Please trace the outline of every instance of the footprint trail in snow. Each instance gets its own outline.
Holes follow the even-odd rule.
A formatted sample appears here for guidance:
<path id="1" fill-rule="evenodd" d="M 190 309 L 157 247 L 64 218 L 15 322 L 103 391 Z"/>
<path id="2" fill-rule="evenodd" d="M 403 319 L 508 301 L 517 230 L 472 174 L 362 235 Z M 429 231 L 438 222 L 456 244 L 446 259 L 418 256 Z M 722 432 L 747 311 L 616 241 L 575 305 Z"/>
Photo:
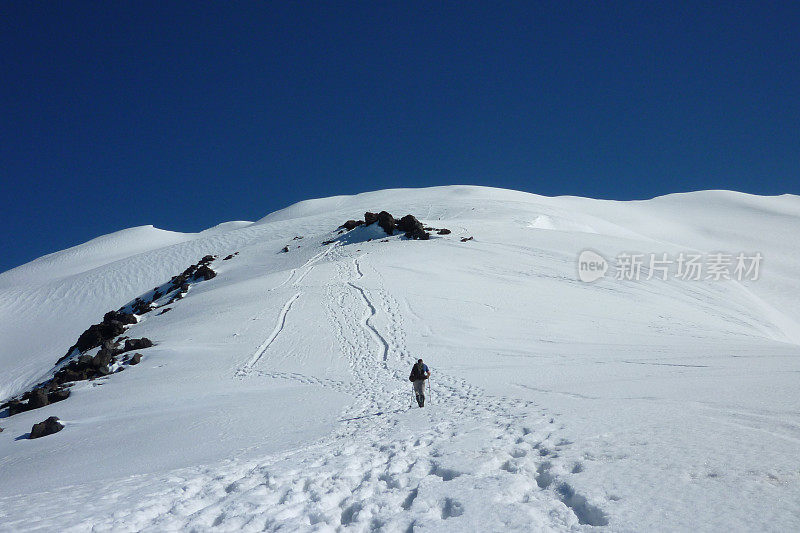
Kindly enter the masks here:
<path id="1" fill-rule="evenodd" d="M 279 531 L 418 531 L 571 529 L 607 525 L 606 515 L 560 478 L 568 468 L 559 463 L 559 450 L 572 444 L 558 437 L 556 423 L 545 411 L 529 402 L 489 396 L 476 387 L 433 369 L 433 396 L 424 409 L 412 408 L 411 387 L 406 375 L 415 359 L 405 346 L 405 325 L 398 301 L 382 287 L 378 271 L 369 271 L 363 256 L 352 258 L 342 249 L 328 248 L 297 269 L 281 284 L 289 293 L 272 332 L 237 372 L 237 376 L 255 375 L 326 387 L 352 395 L 353 401 L 342 413 L 338 427 L 331 435 L 307 447 L 258 460 L 184 471 L 171 477 L 161 493 L 146 496 L 138 506 L 91 525 L 95 531 L 122 529 L 152 530 Z M 257 368 L 290 317 L 292 304 L 304 294 L 303 280 L 321 259 L 334 260 L 337 279 L 322 289 L 330 326 L 354 377 L 349 383 Z M 362 285 L 366 276 L 371 276 L 371 289 Z M 388 325 L 383 329 L 375 324 L 379 318 Z"/>

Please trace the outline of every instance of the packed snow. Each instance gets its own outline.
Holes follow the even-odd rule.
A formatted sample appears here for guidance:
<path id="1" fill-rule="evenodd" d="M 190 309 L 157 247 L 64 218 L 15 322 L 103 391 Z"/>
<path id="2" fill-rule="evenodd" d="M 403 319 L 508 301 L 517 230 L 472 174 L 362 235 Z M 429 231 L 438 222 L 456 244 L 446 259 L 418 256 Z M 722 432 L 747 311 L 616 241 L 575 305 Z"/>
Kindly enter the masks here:
<path id="1" fill-rule="evenodd" d="M 165 314 L 147 313 L 125 333 L 154 340 L 138 365 L 102 378 L 76 383 L 68 400 L 0 419 L 0 530 L 85 531 L 800 531 L 800 255 L 800 197 L 761 197 L 726 191 L 703 191 L 629 202 L 542 196 L 493 188 L 453 186 L 382 191 L 301 202 L 254 222 L 230 222 L 196 234 L 181 234 L 144 226 L 107 235 L 0 274 L 0 403 L 53 375 L 55 363 L 87 327 L 212 253 L 217 277 L 197 284 Z M 615 279 L 614 268 L 594 284 L 579 281 L 576 261 L 583 250 L 593 250 L 610 261 L 621 254 L 760 253 L 764 260 L 757 280 Z M 453 231 L 426 241 L 387 235 L 374 225 L 339 233 L 339 224 L 378 210 L 414 215 L 426 225 Z M 432 371 L 425 408 L 415 406 L 407 374 L 420 357 Z M 57 415 L 65 427 L 53 435 L 29 441 L 32 424 Z"/>

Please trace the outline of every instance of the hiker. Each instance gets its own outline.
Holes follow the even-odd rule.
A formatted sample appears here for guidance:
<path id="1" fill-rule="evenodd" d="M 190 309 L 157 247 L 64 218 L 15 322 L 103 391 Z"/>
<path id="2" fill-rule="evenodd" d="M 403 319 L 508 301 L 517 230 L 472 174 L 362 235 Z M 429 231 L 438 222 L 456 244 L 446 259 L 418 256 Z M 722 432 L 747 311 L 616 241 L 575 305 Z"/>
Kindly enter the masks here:
<path id="1" fill-rule="evenodd" d="M 425 398 L 424 394 L 425 384 L 425 380 L 429 378 L 430 374 L 429 368 L 424 364 L 422 359 L 419 359 L 416 364 L 413 365 L 409 379 L 409 380 L 413 382 L 413 388 L 419 407 L 424 407 L 424 402 Z"/>

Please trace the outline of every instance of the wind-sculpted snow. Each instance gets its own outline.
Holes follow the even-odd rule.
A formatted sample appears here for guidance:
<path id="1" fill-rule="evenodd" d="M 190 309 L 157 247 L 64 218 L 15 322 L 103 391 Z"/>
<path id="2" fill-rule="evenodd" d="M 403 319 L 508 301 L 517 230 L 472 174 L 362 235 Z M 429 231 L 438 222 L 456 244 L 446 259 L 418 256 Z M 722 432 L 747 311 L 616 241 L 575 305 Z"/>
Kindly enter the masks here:
<path id="1" fill-rule="evenodd" d="M 577 198 L 552 198 L 479 187 L 383 191 L 302 202 L 253 223 L 227 224 L 165 244 L 124 243 L 122 256 L 95 248 L 91 268 L 81 270 L 72 251 L 0 276 L 0 378 L 4 398 L 36 381 L 93 320 L 149 291 L 205 254 L 219 255 L 213 281 L 198 284 L 166 314 L 149 313 L 136 327 L 136 335 L 158 340 L 134 370 L 74 386 L 70 400 L 0 420 L 0 530 L 153 531 L 787 531 L 800 529 L 800 472 L 795 455 L 800 441 L 798 308 L 794 298 L 800 255 L 792 237 L 800 228 L 800 203 L 796 197 L 763 198 L 718 191 L 664 197 L 645 202 L 608 202 Z M 587 248 L 611 258 L 622 252 L 759 251 L 765 259 L 758 281 L 614 280 L 612 275 L 590 284 L 577 280 L 576 259 Z M 361 224 L 340 235 L 339 225 L 378 207 L 392 213 L 412 213 L 426 227 L 451 229 L 451 233 L 414 241 Z M 409 368 L 420 357 L 433 370 L 425 409 L 413 407 Z M 33 442 L 19 438 L 48 416 L 58 416 L 63 430 Z"/>

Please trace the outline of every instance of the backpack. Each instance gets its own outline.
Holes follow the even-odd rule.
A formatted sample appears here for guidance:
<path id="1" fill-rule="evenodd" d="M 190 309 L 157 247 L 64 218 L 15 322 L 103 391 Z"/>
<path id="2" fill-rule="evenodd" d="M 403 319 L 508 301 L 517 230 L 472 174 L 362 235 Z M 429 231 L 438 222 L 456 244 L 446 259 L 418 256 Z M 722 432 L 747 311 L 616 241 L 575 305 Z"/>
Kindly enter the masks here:
<path id="1" fill-rule="evenodd" d="M 412 368 L 409 378 L 410 381 L 413 382 L 423 378 L 424 372 L 424 368 L 419 363 L 415 363 Z"/>

